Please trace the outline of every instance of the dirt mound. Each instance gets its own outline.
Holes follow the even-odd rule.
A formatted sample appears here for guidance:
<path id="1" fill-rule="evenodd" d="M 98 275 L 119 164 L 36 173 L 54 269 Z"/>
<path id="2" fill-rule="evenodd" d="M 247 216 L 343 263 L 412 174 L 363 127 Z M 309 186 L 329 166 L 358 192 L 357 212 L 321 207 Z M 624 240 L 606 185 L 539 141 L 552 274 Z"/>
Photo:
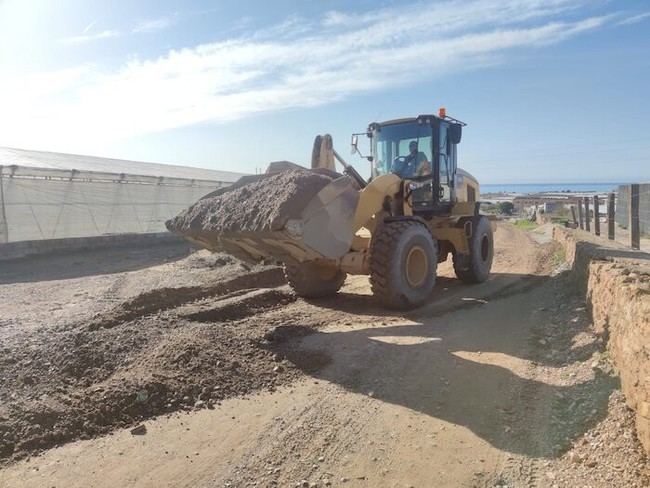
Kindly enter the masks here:
<path id="1" fill-rule="evenodd" d="M 215 327 L 210 324 L 193 323 L 163 324 L 170 329 L 164 332 L 156 328 L 158 320 L 152 318 L 135 324 L 125 325 L 125 334 L 114 334 L 118 329 L 102 329 L 94 335 L 73 334 L 56 346 L 69 348 L 69 344 L 75 341 L 86 341 L 86 350 L 96 351 L 95 355 L 81 354 L 79 358 L 74 355 L 51 353 L 50 372 L 35 364 L 30 382 L 14 389 L 21 392 L 8 402 L 0 415 L 1 458 L 18 459 L 28 454 L 76 439 L 86 439 L 122 427 L 134 425 L 141 420 L 155 415 L 187 409 L 211 408 L 222 399 L 280 385 L 296 377 L 300 373 L 288 364 L 277 370 L 279 364 L 273 352 L 259 346 L 257 340 L 262 337 L 263 329 L 254 327 L 245 331 L 229 327 Z M 121 343 L 127 334 L 135 336 L 136 349 Z"/>
<path id="2" fill-rule="evenodd" d="M 86 439 L 109 432 L 118 427 L 132 426 L 151 416 L 188 409 L 211 408 L 223 399 L 261 389 L 272 389 L 297 377 L 300 373 L 298 368 L 278 354 L 274 344 L 265 339 L 273 312 L 297 299 L 284 285 L 283 274 L 279 268 L 267 267 L 225 281 L 203 286 L 155 289 L 125 301 L 95 318 L 89 326 L 87 322 L 76 322 L 24 332 L 16 335 L 0 349 L 0 377 L 4 385 L 0 392 L 0 462 L 15 459 L 76 439 Z"/>
<path id="3" fill-rule="evenodd" d="M 232 301 L 227 301 L 223 305 L 194 312 L 186 316 L 188 319 L 203 322 L 228 322 L 245 318 L 276 308 L 280 307 L 296 300 L 296 295 L 280 290 L 270 289 L 272 290 L 263 290 L 260 292 L 253 290 L 243 296 L 239 295 Z"/>
<path id="4" fill-rule="evenodd" d="M 334 179 L 336 173 L 295 169 L 268 176 L 244 180 L 245 184 L 237 183 L 225 189 L 219 190 L 203 198 L 174 218 L 166 222 L 167 228 L 172 232 L 191 238 L 206 238 L 222 232 L 257 231 L 281 230 L 289 219 L 299 218 L 302 211 L 316 194 Z"/>

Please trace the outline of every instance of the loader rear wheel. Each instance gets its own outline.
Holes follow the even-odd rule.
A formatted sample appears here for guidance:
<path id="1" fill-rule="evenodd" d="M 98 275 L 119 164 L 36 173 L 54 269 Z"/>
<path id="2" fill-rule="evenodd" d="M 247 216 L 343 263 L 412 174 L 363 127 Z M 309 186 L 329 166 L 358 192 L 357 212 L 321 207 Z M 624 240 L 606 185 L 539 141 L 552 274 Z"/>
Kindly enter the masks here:
<path id="1" fill-rule="evenodd" d="M 454 268 L 457 278 L 467 283 L 480 283 L 486 281 L 489 276 L 492 264 L 494 251 L 492 229 L 489 220 L 485 217 L 481 216 L 473 220 L 472 235 L 469 239 L 469 254 L 454 254 L 453 259 Z"/>
<path id="2" fill-rule="evenodd" d="M 435 284 L 437 260 L 437 244 L 426 226 L 420 222 L 409 220 L 382 223 L 375 231 L 370 246 L 370 281 L 373 294 L 381 304 L 390 308 L 405 309 L 416 307 L 423 304 L 430 296 Z"/>
<path id="3" fill-rule="evenodd" d="M 307 262 L 297 264 L 285 265 L 284 269 L 285 277 L 297 296 L 308 298 L 315 298 L 322 297 L 334 294 L 342 287 L 347 275 L 339 269 L 335 268 L 321 266 L 316 263 Z"/>

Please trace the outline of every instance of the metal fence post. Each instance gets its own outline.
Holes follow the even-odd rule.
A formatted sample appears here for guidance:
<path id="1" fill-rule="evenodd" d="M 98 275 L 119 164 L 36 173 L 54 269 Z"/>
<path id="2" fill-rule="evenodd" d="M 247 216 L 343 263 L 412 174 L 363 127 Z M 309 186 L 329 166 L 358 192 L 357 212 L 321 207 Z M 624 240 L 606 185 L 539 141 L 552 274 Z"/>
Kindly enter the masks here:
<path id="1" fill-rule="evenodd" d="M 582 199 L 579 198 L 577 203 L 578 209 L 579 227 L 582 231 L 584 228 L 584 223 L 583 204 Z"/>
<path id="2" fill-rule="evenodd" d="M 608 196 L 607 214 L 608 230 L 608 239 L 613 240 L 615 239 L 615 193 L 609 193 Z"/>
<path id="3" fill-rule="evenodd" d="M 590 214 L 589 201 L 589 197 L 584 197 L 585 215 L 585 229 L 586 231 L 590 231 Z"/>
<path id="4" fill-rule="evenodd" d="M 5 204 L 4 197 L 3 167 L 4 166 L 0 165 L 0 243 L 7 243 L 9 238 L 8 235 L 8 224 L 6 218 Z"/>
<path id="5" fill-rule="evenodd" d="M 593 199 L 594 207 L 594 232 L 596 236 L 600 236 L 600 219 L 599 197 L 598 195 L 594 195 Z"/>
<path id="6" fill-rule="evenodd" d="M 639 219 L 640 201 L 640 184 L 630 184 L 629 207 L 629 225 L 631 241 L 631 247 L 634 249 L 640 249 L 640 223 Z"/>

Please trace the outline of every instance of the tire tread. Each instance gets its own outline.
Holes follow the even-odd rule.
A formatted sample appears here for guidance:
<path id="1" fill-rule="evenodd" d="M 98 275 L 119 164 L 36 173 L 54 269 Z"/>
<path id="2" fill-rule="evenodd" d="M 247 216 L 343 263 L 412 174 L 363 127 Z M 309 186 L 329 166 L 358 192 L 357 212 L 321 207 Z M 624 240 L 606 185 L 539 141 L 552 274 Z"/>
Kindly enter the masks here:
<path id="1" fill-rule="evenodd" d="M 413 220 L 405 220 L 381 223 L 375 231 L 370 246 L 370 282 L 373 295 L 379 302 L 391 308 L 405 309 L 413 305 L 404 302 L 402 293 L 396 285 L 390 278 L 390 269 L 397 254 L 396 249 L 399 242 L 399 237 L 410 228 L 417 226 L 429 230 L 424 224 Z M 432 264 L 435 273 L 436 263 L 435 259 Z M 436 254 L 435 243 L 434 239 L 434 255 Z"/>

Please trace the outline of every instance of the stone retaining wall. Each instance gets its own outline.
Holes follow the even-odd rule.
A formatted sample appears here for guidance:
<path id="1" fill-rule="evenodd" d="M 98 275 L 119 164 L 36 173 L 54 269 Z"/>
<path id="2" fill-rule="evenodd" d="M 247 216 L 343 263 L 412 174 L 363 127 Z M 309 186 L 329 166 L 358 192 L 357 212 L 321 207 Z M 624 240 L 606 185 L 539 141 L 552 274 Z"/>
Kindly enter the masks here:
<path id="1" fill-rule="evenodd" d="M 629 407 L 636 412 L 637 434 L 646 451 L 650 454 L 650 254 L 632 251 L 619 247 L 604 247 L 587 233 L 563 228 L 555 227 L 553 231 L 554 239 L 564 246 L 567 261 L 572 264 L 572 274 L 577 284 L 586 294 L 596 331 L 604 337 L 613 362 L 620 375 L 621 387 Z"/>

